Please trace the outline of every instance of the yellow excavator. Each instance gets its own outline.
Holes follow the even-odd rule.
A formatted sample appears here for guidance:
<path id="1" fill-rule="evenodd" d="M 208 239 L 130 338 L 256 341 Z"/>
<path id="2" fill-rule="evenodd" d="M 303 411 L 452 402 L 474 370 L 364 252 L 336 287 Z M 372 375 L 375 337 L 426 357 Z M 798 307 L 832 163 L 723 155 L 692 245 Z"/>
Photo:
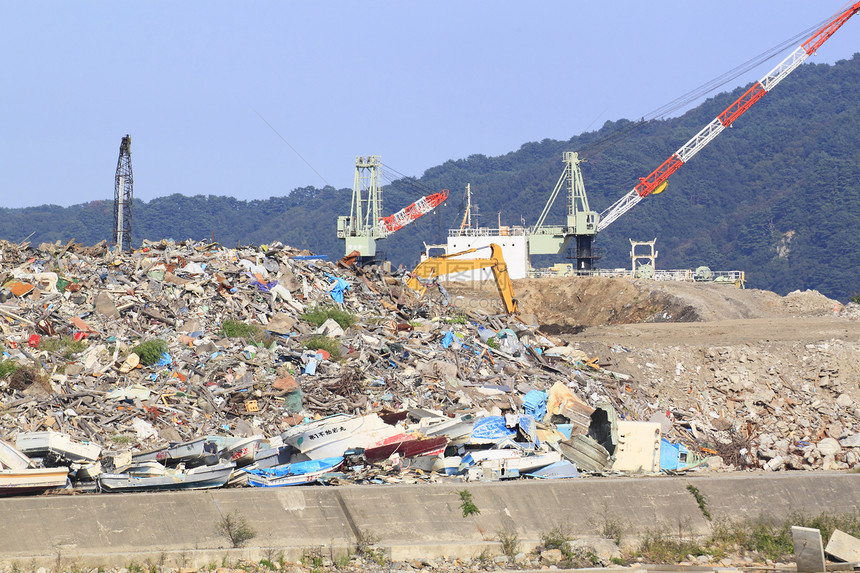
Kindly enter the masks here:
<path id="1" fill-rule="evenodd" d="M 489 245 L 491 253 L 489 258 L 459 259 L 454 258 L 478 250 L 474 248 L 456 253 L 427 258 L 417 265 L 407 280 L 407 285 L 413 290 L 422 294 L 426 289 L 421 282 L 421 278 L 425 280 L 448 274 L 487 268 L 491 268 L 501 297 L 508 314 L 515 314 L 519 311 L 517 301 L 513 297 L 513 286 L 502 253 L 502 248 L 498 245 L 494 243 Z"/>

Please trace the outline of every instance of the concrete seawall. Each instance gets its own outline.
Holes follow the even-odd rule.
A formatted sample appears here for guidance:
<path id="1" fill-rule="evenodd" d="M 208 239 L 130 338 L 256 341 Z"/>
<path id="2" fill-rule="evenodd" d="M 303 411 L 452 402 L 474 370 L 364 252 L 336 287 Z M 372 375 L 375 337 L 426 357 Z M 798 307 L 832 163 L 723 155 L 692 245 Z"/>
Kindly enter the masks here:
<path id="1" fill-rule="evenodd" d="M 257 559 L 282 553 L 290 560 L 297 560 L 304 550 L 322 547 L 336 555 L 355 545 L 356 537 L 365 533 L 377 539 L 395 561 L 412 557 L 475 556 L 487 548 L 497 551 L 496 535 L 503 530 L 516 531 L 524 549 L 535 546 L 543 532 L 563 523 L 574 536 L 596 536 L 607 521 L 622 524 L 626 539 L 633 539 L 646 530 L 663 526 L 685 534 L 706 535 L 711 528 L 687 486 L 692 484 L 706 497 L 706 507 L 714 519 L 744 519 L 762 516 L 783 519 L 794 513 L 811 515 L 860 511 L 860 474 L 836 473 L 789 473 L 760 475 L 743 474 L 685 477 L 598 478 L 555 481 L 384 486 L 304 487 L 264 489 L 243 488 L 188 492 L 44 496 L 0 499 L 0 563 L 73 563 L 111 566 L 151 560 L 177 565 L 201 565 L 239 557 Z M 217 527 L 222 517 L 237 510 L 258 533 L 244 548 L 234 549 Z M 467 488 L 481 513 L 463 518 L 459 492 Z"/>

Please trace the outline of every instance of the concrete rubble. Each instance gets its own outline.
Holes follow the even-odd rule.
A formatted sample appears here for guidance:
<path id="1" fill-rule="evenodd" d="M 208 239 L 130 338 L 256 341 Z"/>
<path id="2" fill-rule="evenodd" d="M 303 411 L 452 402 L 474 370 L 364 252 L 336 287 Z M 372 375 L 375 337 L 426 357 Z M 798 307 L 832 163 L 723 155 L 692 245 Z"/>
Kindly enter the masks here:
<path id="1" fill-rule="evenodd" d="M 641 380 L 609 371 L 603 360 L 541 332 L 536 316 L 511 317 L 451 306 L 444 288 L 433 288 L 421 299 L 405 286 L 405 271 L 345 266 L 278 243 L 230 248 L 217 244 L 162 240 L 128 253 L 113 253 L 104 243 L 89 248 L 76 243 L 31 245 L 0 241 L 0 326 L 4 359 L 0 364 L 0 437 L 10 443 L 25 434 L 49 431 L 64 433 L 80 444 L 98 446 L 105 470 L 117 470 L 148 453 L 208 436 L 223 451 L 241 439 L 254 438 L 253 449 L 279 448 L 309 423 L 340 414 L 356 417 L 375 415 L 411 439 L 432 437 L 434 424 L 465 425 L 469 432 L 437 431 L 450 439 L 431 458 L 408 461 L 395 448 L 381 460 L 370 462 L 363 448 L 347 447 L 345 463 L 328 474 L 330 483 L 409 483 L 447 479 L 502 479 L 525 475 L 509 458 L 553 454 L 545 459 L 572 460 L 580 470 L 607 474 L 620 456 L 615 420 L 644 422 L 647 433 L 657 428 L 657 452 L 642 452 L 647 463 L 626 461 L 644 472 L 659 471 L 660 439 L 685 448 L 678 468 L 848 469 L 860 463 L 860 411 L 839 371 L 838 351 L 808 365 L 816 381 L 795 389 L 777 377 L 758 378 L 726 364 L 766 361 L 764 356 L 732 356 L 716 346 L 701 365 L 713 375 L 697 408 L 665 406 L 652 402 L 646 363 Z M 478 454 L 489 450 L 517 451 L 519 456 Z M 684 385 L 686 365 L 677 365 L 678 382 Z M 848 320 L 857 313 L 851 303 L 842 311 Z M 483 442 L 474 436 L 479 425 L 488 432 Z M 585 455 L 596 465 L 582 464 Z"/>

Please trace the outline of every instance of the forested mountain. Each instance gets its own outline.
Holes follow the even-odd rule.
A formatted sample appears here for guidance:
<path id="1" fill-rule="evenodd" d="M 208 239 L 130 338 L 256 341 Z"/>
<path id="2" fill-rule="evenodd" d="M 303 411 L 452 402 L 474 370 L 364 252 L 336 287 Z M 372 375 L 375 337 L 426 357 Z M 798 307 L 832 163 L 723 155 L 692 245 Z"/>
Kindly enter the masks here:
<path id="1" fill-rule="evenodd" d="M 602 251 L 601 268 L 629 266 L 629 239 L 642 240 L 658 239 L 658 268 L 693 268 L 704 264 L 716 270 L 746 270 L 749 286 L 780 292 L 812 288 L 843 301 L 860 289 L 860 251 L 857 236 L 860 231 L 860 54 L 832 65 L 804 64 L 671 178 L 666 192 L 646 199 L 600 234 L 595 245 Z M 503 225 L 534 224 L 562 171 L 562 152 L 577 150 L 633 125 L 621 119 L 592 132 L 576 135 L 567 141 L 546 140 L 524 144 L 519 150 L 497 157 L 475 155 L 428 169 L 418 181 L 398 180 L 384 188 L 385 212 L 392 213 L 429 191 L 452 190 L 448 204 L 379 244 L 396 265 L 417 263 L 422 241 L 437 242 L 449 227 L 459 226 L 465 185 L 470 182 L 483 225 L 496 226 L 500 214 Z M 174 195 L 134 204 L 132 243 L 161 238 L 215 240 L 226 245 L 279 241 L 336 258 L 343 255 L 343 245 L 335 238 L 336 216 L 348 213 L 351 189 L 304 187 L 261 201 L 243 201 L 228 197 Z M 602 211 L 628 191 L 745 91 L 748 86 L 718 95 L 680 117 L 649 122 L 581 166 L 592 210 Z M 0 210 L 0 239 L 37 242 L 71 239 L 90 244 L 110 238 L 113 222 L 112 199 L 64 208 L 55 206 Z M 561 222 L 564 215 L 564 200 L 560 197 L 548 222 Z M 384 154 L 385 150 L 356 150 L 358 154 L 372 152 Z"/>

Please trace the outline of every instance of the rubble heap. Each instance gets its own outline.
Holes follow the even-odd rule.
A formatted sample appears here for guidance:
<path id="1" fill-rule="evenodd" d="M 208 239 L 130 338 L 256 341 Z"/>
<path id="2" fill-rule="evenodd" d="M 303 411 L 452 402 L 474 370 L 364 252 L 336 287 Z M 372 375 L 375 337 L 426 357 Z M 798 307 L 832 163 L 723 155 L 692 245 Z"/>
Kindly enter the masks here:
<path id="1" fill-rule="evenodd" d="M 142 451 L 203 436 L 277 436 L 298 424 L 334 414 L 394 413 L 409 410 L 433 412 L 446 417 L 521 414 L 533 408 L 526 396 L 565 387 L 578 402 L 535 417 L 543 429 L 573 421 L 573 434 L 588 427 L 588 413 L 600 405 L 626 420 L 659 421 L 665 439 L 684 443 L 691 453 L 713 455 L 711 463 L 782 469 L 788 456 L 798 455 L 789 468 L 849 467 L 858 464 L 857 409 L 846 409 L 840 425 L 841 435 L 827 438 L 815 427 L 793 424 L 794 431 L 762 441 L 740 415 L 730 421 L 713 411 L 674 410 L 651 402 L 652 392 L 632 378 L 601 368 L 601 360 L 541 332 L 535 316 L 510 317 L 450 306 L 444 288 L 420 298 L 405 286 L 404 273 L 379 267 L 351 268 L 281 244 L 229 248 L 213 243 L 162 240 L 128 253 L 114 253 L 103 244 L 89 248 L 73 242 L 33 246 L 0 241 L 0 320 L 4 359 L 0 364 L 0 432 L 5 440 L 24 432 L 55 430 L 110 451 Z M 729 378 L 710 397 L 720 399 L 747 381 Z M 763 416 L 780 414 L 772 408 L 756 409 L 760 428 Z M 786 452 L 782 464 L 772 464 L 774 447 Z M 754 395 L 752 404 L 769 403 L 767 397 Z"/>

